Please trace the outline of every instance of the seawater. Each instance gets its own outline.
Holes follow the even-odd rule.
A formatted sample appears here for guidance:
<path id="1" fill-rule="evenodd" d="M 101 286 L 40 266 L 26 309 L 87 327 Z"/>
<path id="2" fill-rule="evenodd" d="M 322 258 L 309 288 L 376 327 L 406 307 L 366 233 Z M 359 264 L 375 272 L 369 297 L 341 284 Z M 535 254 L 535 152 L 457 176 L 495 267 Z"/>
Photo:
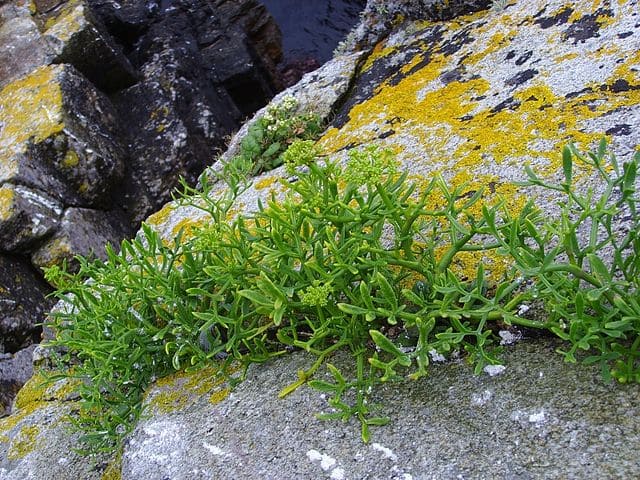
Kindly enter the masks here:
<path id="1" fill-rule="evenodd" d="M 285 57 L 285 62 L 298 59 L 312 58 L 321 63 L 328 61 L 339 42 L 344 39 L 354 25 L 358 22 L 359 14 L 364 8 L 367 0 L 261 0 L 279 24 L 283 34 L 283 46 Z"/>

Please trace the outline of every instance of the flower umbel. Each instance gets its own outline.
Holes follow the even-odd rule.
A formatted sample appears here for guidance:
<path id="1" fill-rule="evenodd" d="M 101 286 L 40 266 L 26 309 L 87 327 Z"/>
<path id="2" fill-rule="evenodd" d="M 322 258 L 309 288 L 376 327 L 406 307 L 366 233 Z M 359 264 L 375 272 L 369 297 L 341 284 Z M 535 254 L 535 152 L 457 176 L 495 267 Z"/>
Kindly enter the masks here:
<path id="1" fill-rule="evenodd" d="M 359 185 L 373 185 L 381 182 L 387 176 L 392 176 L 397 173 L 398 163 L 394 157 L 393 152 L 387 149 L 381 149 L 376 145 L 371 145 L 359 150 L 351 150 L 348 155 L 349 161 L 345 170 L 345 178 L 347 182 Z"/>
<path id="2" fill-rule="evenodd" d="M 333 286 L 329 283 L 321 284 L 321 282 L 316 280 L 312 285 L 307 287 L 304 291 L 299 293 L 301 301 L 304 305 L 311 306 L 316 306 L 323 307 L 327 305 L 329 297 L 333 291 Z"/>

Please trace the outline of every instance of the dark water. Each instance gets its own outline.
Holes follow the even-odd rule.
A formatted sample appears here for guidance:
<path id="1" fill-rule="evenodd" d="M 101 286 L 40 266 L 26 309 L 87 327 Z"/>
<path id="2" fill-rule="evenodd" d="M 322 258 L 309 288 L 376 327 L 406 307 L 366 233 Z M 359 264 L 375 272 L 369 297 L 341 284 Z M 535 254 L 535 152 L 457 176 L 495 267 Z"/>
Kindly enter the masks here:
<path id="1" fill-rule="evenodd" d="M 367 0 L 261 0 L 277 21 L 283 33 L 283 42 L 285 57 L 285 62 L 299 59 L 312 58 L 323 64 L 332 57 L 332 53 L 338 44 L 358 21 L 360 12 L 364 9 Z"/>

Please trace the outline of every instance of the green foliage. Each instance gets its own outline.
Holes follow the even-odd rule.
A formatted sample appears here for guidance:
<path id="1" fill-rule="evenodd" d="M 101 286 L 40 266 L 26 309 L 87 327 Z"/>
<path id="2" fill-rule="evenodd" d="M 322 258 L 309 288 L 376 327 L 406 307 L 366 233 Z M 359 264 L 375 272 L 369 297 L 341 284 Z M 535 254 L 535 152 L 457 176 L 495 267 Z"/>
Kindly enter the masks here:
<path id="1" fill-rule="evenodd" d="M 585 362 L 601 364 L 604 375 L 623 381 L 640 381 L 637 349 L 640 329 L 640 302 L 637 291 L 640 243 L 634 181 L 640 156 L 620 168 L 603 143 L 598 152 L 583 157 L 572 146 L 564 150 L 564 183 L 547 183 L 529 169 L 527 185 L 555 191 L 564 198 L 558 220 L 550 220 L 530 202 L 515 216 L 501 202 L 483 205 L 483 191 L 468 195 L 465 185 L 452 187 L 439 175 L 420 188 L 406 179 L 388 152 L 371 146 L 351 153 L 347 168 L 326 159 L 310 161 L 318 152 L 309 142 L 294 143 L 283 157 L 296 176 L 280 199 L 274 195 L 253 214 L 232 217 L 234 199 L 247 187 L 239 174 L 228 177 L 230 188 L 214 197 L 205 181 L 202 191 L 191 190 L 183 201 L 205 210 L 212 220 L 189 239 L 179 236 L 168 246 L 146 225 L 136 240 L 123 242 L 120 254 L 109 249 L 107 262 L 83 260 L 76 276 L 54 267 L 46 274 L 59 288 L 56 295 L 69 305 L 54 315 L 55 346 L 64 348 L 63 362 L 75 364 L 67 375 L 82 379 L 80 387 L 82 414 L 78 420 L 92 449 L 108 449 L 128 432 L 140 414 L 143 391 L 155 378 L 182 368 L 196 368 L 218 359 L 224 373 L 231 362 L 260 363 L 293 349 L 302 349 L 317 357 L 313 365 L 280 393 L 282 397 L 305 383 L 327 394 L 334 411 L 320 418 L 345 420 L 355 415 L 361 422 L 363 440 L 369 440 L 369 428 L 387 422 L 366 399 L 376 384 L 406 377 L 416 379 L 428 373 L 431 355 L 465 351 L 476 372 L 498 362 L 495 330 L 504 323 L 547 330 L 566 340 L 565 359 L 575 362 L 578 349 L 586 351 Z M 573 179 L 576 165 L 595 170 L 604 183 L 604 192 L 579 194 Z M 514 265 L 503 278 L 492 278 L 482 263 L 487 255 L 502 255 Z M 473 252 L 479 260 L 474 276 L 457 274 L 452 262 L 463 252 Z M 338 349 L 350 352 L 354 360 L 353 374 L 344 373 L 327 361 Z M 518 315 L 523 304 L 541 301 L 548 313 L 542 321 Z M 329 381 L 312 377 L 324 363 L 330 375 Z M 628 229 L 623 233 L 613 231 L 624 217 Z M 588 244 L 579 242 L 587 231 Z"/>
<path id="2" fill-rule="evenodd" d="M 294 97 L 287 96 L 278 104 L 267 107 L 267 111 L 250 127 L 240 146 L 240 154 L 233 159 L 232 163 L 243 166 L 249 174 L 253 176 L 276 167 L 283 163 L 281 156 L 296 139 L 309 140 L 316 140 L 322 130 L 322 122 L 318 115 L 309 112 L 297 115 L 298 103 Z"/>

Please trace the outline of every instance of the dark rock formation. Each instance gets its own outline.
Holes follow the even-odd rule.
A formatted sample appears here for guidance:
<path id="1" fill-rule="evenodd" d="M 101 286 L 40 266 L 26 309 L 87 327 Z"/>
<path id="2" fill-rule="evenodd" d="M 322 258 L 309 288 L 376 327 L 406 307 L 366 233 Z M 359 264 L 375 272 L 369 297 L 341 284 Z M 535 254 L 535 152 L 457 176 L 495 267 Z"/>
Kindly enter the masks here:
<path id="1" fill-rule="evenodd" d="M 37 325 L 50 305 L 42 297 L 47 290 L 38 269 L 83 255 L 104 256 L 104 243 L 117 244 L 137 229 L 139 222 L 170 199 L 181 175 L 193 183 L 243 118 L 269 101 L 279 88 L 274 67 L 281 57 L 281 40 L 277 25 L 257 0 L 181 0 L 157 2 L 138 0 L 111 1 L 93 0 L 20 0 L 0 3 L 0 288 L 0 352 L 15 352 L 39 336 Z"/>
<path id="2" fill-rule="evenodd" d="M 15 352 L 21 348 L 27 346 L 34 340 L 38 340 L 38 329 L 36 324 L 44 319 L 45 314 L 52 307 L 52 301 L 44 299 L 50 291 L 50 287 L 33 271 L 25 260 L 12 256 L 0 254 L 0 353 L 9 352 Z"/>

